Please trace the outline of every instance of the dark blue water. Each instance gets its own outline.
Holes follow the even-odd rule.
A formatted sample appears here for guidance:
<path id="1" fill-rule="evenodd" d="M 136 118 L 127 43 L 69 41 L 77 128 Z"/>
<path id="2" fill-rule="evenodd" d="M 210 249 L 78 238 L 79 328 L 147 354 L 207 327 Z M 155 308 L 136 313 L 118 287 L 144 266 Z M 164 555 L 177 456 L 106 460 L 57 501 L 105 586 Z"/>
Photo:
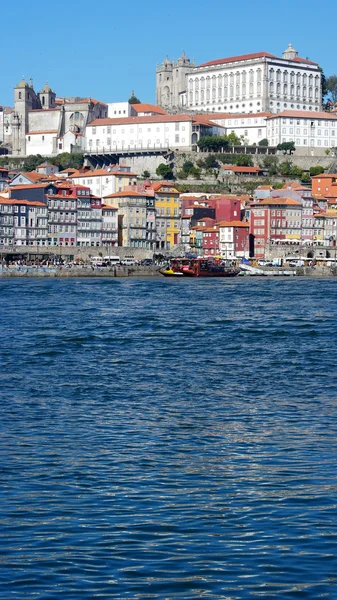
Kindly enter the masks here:
<path id="1" fill-rule="evenodd" d="M 337 382 L 336 359 L 337 331 L 337 279 L 238 279 L 228 280 L 0 280 L 1 310 L 1 384 L 0 599 L 75 599 L 112 598 L 153 599 L 337 598 Z"/>

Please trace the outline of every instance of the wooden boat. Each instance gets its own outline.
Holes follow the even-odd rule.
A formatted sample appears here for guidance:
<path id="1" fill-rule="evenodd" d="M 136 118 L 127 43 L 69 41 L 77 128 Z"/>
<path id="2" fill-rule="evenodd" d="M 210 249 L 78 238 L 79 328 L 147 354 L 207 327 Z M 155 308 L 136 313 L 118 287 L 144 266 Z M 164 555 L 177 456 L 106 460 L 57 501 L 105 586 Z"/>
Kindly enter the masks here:
<path id="1" fill-rule="evenodd" d="M 239 269 L 227 266 L 225 262 L 220 260 L 216 260 L 212 258 L 198 258 L 194 259 L 178 258 L 170 260 L 170 265 L 166 268 L 160 271 L 164 276 L 169 277 L 183 276 L 184 277 L 233 277 L 239 275 Z"/>

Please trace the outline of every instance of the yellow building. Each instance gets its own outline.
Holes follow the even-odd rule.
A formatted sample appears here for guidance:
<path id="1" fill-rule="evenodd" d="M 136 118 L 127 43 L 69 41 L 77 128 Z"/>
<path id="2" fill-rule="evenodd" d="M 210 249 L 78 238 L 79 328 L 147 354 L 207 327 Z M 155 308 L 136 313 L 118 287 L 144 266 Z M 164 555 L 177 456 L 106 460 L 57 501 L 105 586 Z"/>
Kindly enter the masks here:
<path id="1" fill-rule="evenodd" d="M 178 191 L 170 181 L 163 181 L 150 184 L 150 188 L 154 190 L 155 194 L 156 222 L 156 249 L 169 249 L 180 243 L 180 229 L 181 213 L 179 197 L 180 195 Z"/>

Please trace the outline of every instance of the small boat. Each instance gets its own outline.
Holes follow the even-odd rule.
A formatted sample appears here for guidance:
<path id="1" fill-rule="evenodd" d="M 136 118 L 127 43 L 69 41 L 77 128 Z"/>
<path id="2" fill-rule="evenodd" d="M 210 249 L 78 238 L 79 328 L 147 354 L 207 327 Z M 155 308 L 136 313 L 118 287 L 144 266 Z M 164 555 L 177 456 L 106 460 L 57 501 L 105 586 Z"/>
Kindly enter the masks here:
<path id="1" fill-rule="evenodd" d="M 164 269 L 159 270 L 161 271 L 158 271 L 166 277 L 183 277 L 183 273 L 179 271 L 174 271 L 172 268 L 168 267 Z"/>
<path id="2" fill-rule="evenodd" d="M 194 259 L 178 258 L 170 260 L 170 265 L 164 269 L 160 271 L 163 275 L 169 277 L 169 276 L 198 277 L 233 277 L 239 275 L 239 270 L 230 266 L 227 266 L 225 262 L 221 260 L 216 260 L 212 258 L 198 258 Z"/>

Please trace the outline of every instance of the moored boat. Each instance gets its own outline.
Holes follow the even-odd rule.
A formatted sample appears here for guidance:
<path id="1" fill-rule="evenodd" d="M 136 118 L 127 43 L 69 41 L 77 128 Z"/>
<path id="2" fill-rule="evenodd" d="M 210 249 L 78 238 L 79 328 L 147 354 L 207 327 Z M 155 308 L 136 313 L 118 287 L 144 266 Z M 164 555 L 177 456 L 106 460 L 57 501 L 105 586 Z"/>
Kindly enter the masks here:
<path id="1" fill-rule="evenodd" d="M 183 258 L 176 258 L 170 260 L 170 265 L 160 271 L 164 276 L 171 277 L 179 276 L 188 277 L 233 277 L 239 275 L 239 269 L 237 269 L 227 265 L 224 261 L 212 259 L 204 258 L 189 259 Z"/>

